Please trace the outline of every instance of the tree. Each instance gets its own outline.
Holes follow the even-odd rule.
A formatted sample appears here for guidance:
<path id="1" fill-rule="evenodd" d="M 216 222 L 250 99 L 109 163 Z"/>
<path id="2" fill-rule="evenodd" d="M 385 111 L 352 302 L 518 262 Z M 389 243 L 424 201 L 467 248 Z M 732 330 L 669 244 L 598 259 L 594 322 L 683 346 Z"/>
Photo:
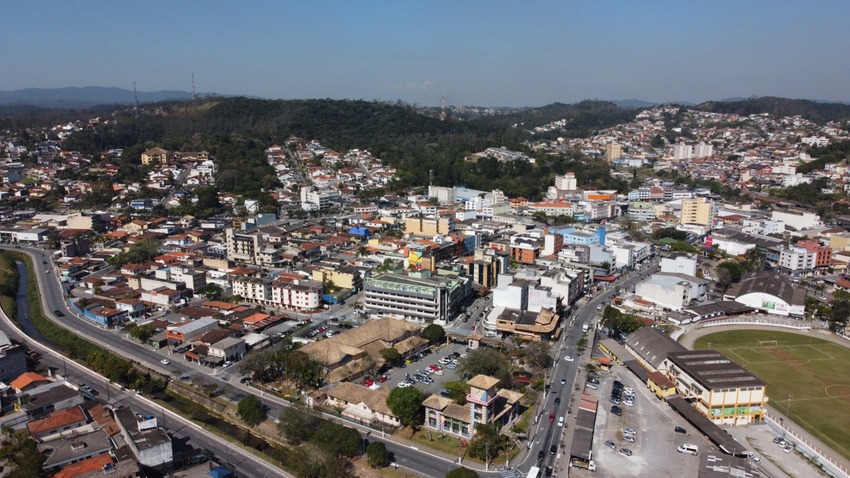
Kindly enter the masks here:
<path id="1" fill-rule="evenodd" d="M 250 426 L 254 426 L 260 423 L 265 419 L 266 411 L 263 405 L 255 395 L 249 394 L 239 401 L 237 408 L 237 413 L 244 422 Z"/>
<path id="2" fill-rule="evenodd" d="M 478 478 L 479 476 L 475 471 L 465 467 L 462 467 L 451 470 L 445 476 L 445 478 Z"/>
<path id="3" fill-rule="evenodd" d="M 43 471 L 43 464 L 45 460 L 45 455 L 40 454 L 37 448 L 37 442 L 29 436 L 27 430 L 17 430 L 13 431 L 4 427 L 4 444 L 0 449 L 0 462 L 5 462 L 12 465 L 5 476 L 15 478 L 40 478 L 48 475 Z"/>
<path id="4" fill-rule="evenodd" d="M 140 325 L 134 323 L 130 323 L 126 328 L 129 336 L 141 342 L 144 342 L 153 335 L 154 329 L 152 325 L 148 324 L 140 326 Z"/>
<path id="5" fill-rule="evenodd" d="M 327 420 L 323 420 L 310 441 L 336 456 L 352 457 L 362 452 L 363 443 L 362 438 L 357 430 L 344 426 L 332 421 Z"/>
<path id="6" fill-rule="evenodd" d="M 287 441 L 294 445 L 310 440 L 323 420 L 315 414 L 311 408 L 294 405 L 282 409 L 279 416 L 278 430 L 282 433 Z"/>
<path id="7" fill-rule="evenodd" d="M 718 284 L 723 290 L 732 284 L 740 281 L 743 273 L 743 268 L 739 262 L 732 260 L 722 261 L 717 267 Z"/>
<path id="8" fill-rule="evenodd" d="M 541 340 L 537 341 L 534 341 L 528 344 L 525 348 L 525 354 L 531 364 L 537 367 L 546 368 L 550 366 L 552 362 L 552 358 L 550 354 L 550 347 L 548 341 Z"/>
<path id="9" fill-rule="evenodd" d="M 400 363 L 403 359 L 402 355 L 393 347 L 389 347 L 380 351 L 380 353 L 387 362 L 391 364 L 396 364 Z"/>
<path id="10" fill-rule="evenodd" d="M 446 336 L 445 329 L 441 326 L 437 324 L 430 324 L 421 331 L 421 337 L 427 339 L 431 345 L 440 344 L 445 342 Z"/>
<path id="11" fill-rule="evenodd" d="M 509 370 L 509 365 L 503 354 L 496 349 L 485 347 L 480 347 L 470 352 L 466 358 L 461 359 L 457 371 L 459 376 L 469 378 L 481 374 L 495 377 L 501 381 L 501 386 L 506 388 L 511 386 L 513 382 Z"/>
<path id="12" fill-rule="evenodd" d="M 831 319 L 836 324 L 835 329 L 840 324 L 842 331 L 850 319 L 850 293 L 842 290 L 837 290 L 833 295 L 834 299 L 831 310 Z"/>
<path id="13" fill-rule="evenodd" d="M 209 299 L 215 301 L 219 300 L 223 292 L 222 286 L 213 283 L 209 283 L 199 288 L 195 292 L 205 296 Z"/>
<path id="14" fill-rule="evenodd" d="M 413 387 L 401 388 L 396 387 L 390 392 L 387 399 L 387 405 L 393 413 L 404 425 L 415 427 L 421 422 L 422 403 L 425 397 L 419 390 Z"/>
<path id="15" fill-rule="evenodd" d="M 500 434 L 500 426 L 495 423 L 477 424 L 475 431 L 475 435 L 469 444 L 468 452 L 470 456 L 480 458 L 489 464 L 490 460 L 497 456 L 499 452 L 505 449 L 509 442 L 509 438 Z"/>
<path id="16" fill-rule="evenodd" d="M 387 466 L 390 462 L 390 455 L 384 443 L 375 441 L 369 444 L 366 449 L 367 463 L 373 468 L 381 468 Z"/>
<path id="17" fill-rule="evenodd" d="M 445 388 L 448 392 L 448 398 L 449 398 L 459 404 L 464 406 L 469 390 L 469 386 L 466 382 L 462 381 L 452 381 L 450 382 L 446 382 L 443 384 Z"/>

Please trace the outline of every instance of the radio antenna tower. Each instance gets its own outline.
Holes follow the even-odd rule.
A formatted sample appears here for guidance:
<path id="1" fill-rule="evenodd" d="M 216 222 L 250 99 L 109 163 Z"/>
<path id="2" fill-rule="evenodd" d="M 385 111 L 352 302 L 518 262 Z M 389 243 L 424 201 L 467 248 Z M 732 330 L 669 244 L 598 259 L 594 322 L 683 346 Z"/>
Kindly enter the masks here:
<path id="1" fill-rule="evenodd" d="M 134 94 L 135 106 L 134 111 L 136 116 L 138 117 L 139 106 L 138 95 L 137 96 L 136 82 L 133 82 L 134 90 Z"/>
<path id="2" fill-rule="evenodd" d="M 441 95 L 441 106 L 440 121 L 445 121 L 447 115 L 446 114 L 446 107 L 445 94 Z"/>
<path id="3" fill-rule="evenodd" d="M 197 100 L 195 85 L 194 73 L 192 71 L 191 77 L 192 75 L 192 100 L 195 101 Z"/>

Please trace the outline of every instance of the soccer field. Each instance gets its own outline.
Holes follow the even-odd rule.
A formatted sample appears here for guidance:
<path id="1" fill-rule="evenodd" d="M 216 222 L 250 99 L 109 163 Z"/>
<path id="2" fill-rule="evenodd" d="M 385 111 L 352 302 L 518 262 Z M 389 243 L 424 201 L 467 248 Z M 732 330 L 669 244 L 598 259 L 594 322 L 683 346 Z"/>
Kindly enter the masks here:
<path id="1" fill-rule="evenodd" d="M 767 393 L 770 404 L 845 457 L 850 458 L 850 396 L 850 375 L 847 368 L 850 363 L 850 349 L 827 341 L 786 332 L 757 330 L 720 332 L 702 337 L 696 341 L 695 348 L 719 350 L 767 383 Z"/>

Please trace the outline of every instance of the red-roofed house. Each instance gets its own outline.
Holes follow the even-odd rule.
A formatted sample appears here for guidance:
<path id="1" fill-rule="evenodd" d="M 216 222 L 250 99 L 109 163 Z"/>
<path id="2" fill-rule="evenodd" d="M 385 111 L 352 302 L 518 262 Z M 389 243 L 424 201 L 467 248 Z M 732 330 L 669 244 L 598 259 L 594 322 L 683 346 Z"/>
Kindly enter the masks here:
<path id="1" fill-rule="evenodd" d="M 17 394 L 35 388 L 40 385 L 50 382 L 50 380 L 40 374 L 33 372 L 25 372 L 9 384 L 14 389 Z"/>

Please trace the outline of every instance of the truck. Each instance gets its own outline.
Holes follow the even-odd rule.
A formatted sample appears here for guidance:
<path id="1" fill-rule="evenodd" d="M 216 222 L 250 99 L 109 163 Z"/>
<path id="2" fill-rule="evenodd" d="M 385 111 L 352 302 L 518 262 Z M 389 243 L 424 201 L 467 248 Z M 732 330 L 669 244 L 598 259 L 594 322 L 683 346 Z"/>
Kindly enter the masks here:
<path id="1" fill-rule="evenodd" d="M 589 471 L 596 471 L 596 466 L 594 460 L 588 460 L 586 461 L 582 459 L 574 458 L 570 460 L 569 466 L 588 470 Z"/>
<path id="2" fill-rule="evenodd" d="M 540 468 L 536 466 L 532 466 L 526 476 L 526 478 L 536 478 L 539 476 Z"/>

